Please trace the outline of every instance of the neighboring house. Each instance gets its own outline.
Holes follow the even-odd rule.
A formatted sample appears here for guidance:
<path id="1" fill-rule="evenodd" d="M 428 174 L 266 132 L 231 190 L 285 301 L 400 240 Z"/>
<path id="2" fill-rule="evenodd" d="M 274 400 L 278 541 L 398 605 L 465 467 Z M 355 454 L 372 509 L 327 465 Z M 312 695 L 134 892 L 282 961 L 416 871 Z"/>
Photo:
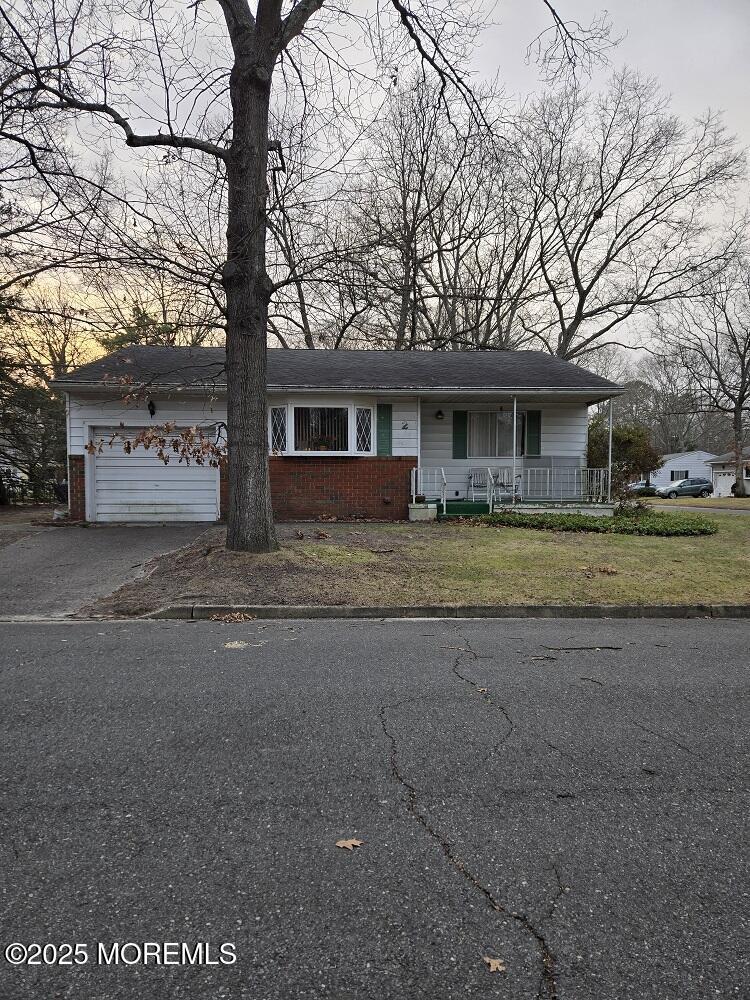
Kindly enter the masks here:
<path id="1" fill-rule="evenodd" d="M 663 456 L 663 465 L 657 470 L 650 474 L 651 484 L 658 488 L 667 486 L 672 482 L 688 478 L 712 478 L 712 469 L 709 462 L 716 457 L 713 453 L 699 450 L 668 454 Z"/>
<path id="2" fill-rule="evenodd" d="M 736 459 L 734 451 L 713 457 L 709 464 L 712 472 L 715 496 L 732 496 L 732 489 L 736 483 Z M 744 461 L 744 482 L 746 494 L 750 496 L 750 447 L 745 447 L 742 452 Z"/>
<path id="3" fill-rule="evenodd" d="M 421 352 L 271 349 L 268 353 L 268 435 L 274 510 L 278 518 L 303 518 L 324 515 L 403 519 L 415 493 L 464 501 L 489 467 L 496 477 L 515 482 L 518 497 L 549 499 L 606 499 L 607 470 L 586 471 L 588 408 L 625 390 L 578 366 L 541 352 Z M 223 429 L 226 418 L 225 354 L 221 348 L 127 348 L 72 372 L 55 385 L 67 394 L 67 425 L 72 517 L 94 521 L 215 520 L 225 511 L 225 470 L 173 462 L 166 466 L 141 446 L 126 454 L 121 442 L 90 455 L 87 444 L 108 439 L 114 429 L 124 436 L 148 425 L 200 426 L 208 433 Z M 128 392 L 134 397 L 129 405 L 122 397 Z"/>

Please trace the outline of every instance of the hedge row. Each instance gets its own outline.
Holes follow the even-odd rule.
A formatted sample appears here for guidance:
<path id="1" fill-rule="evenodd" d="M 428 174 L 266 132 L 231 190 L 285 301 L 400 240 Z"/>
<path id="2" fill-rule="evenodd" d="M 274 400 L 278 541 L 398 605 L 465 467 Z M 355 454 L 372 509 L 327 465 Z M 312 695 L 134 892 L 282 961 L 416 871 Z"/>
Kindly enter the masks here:
<path id="1" fill-rule="evenodd" d="M 504 511 L 480 516 L 478 520 L 483 523 L 492 525 L 558 531 L 659 536 L 665 537 L 711 535 L 716 533 L 717 527 L 714 521 L 698 516 L 654 512 L 646 515 L 630 516 L 626 515 L 601 517 L 572 513 L 536 513 Z"/>

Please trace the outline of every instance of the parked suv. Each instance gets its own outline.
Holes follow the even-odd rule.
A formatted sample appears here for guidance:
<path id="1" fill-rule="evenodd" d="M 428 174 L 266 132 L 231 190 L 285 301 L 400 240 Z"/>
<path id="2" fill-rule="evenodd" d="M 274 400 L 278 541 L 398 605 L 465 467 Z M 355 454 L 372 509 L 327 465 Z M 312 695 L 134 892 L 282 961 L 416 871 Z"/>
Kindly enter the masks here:
<path id="1" fill-rule="evenodd" d="M 660 488 L 656 491 L 656 495 L 663 498 L 676 499 L 680 497 L 701 497 L 706 498 L 712 495 L 713 491 L 713 486 L 710 480 L 703 478 L 688 478 L 675 481 L 666 486 Z"/>

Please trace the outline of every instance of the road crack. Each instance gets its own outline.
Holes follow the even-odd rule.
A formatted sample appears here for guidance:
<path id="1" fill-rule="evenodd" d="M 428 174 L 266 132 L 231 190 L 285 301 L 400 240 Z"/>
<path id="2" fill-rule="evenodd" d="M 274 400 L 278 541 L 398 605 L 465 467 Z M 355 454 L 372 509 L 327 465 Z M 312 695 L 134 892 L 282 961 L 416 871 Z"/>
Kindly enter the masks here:
<path id="1" fill-rule="evenodd" d="M 384 735 L 390 746 L 390 766 L 392 777 L 406 793 L 404 800 L 409 813 L 428 835 L 437 843 L 450 866 L 482 895 L 492 911 L 509 917 L 534 939 L 539 951 L 542 968 L 538 997 L 550 1000 L 558 1000 L 558 995 L 555 968 L 555 958 L 544 936 L 526 915 L 511 909 L 498 899 L 493 893 L 455 852 L 451 844 L 431 823 L 418 806 L 419 793 L 415 785 L 410 782 L 402 771 L 398 753 L 398 745 L 395 737 L 388 727 L 387 710 L 398 705 L 380 707 L 379 716 Z"/>

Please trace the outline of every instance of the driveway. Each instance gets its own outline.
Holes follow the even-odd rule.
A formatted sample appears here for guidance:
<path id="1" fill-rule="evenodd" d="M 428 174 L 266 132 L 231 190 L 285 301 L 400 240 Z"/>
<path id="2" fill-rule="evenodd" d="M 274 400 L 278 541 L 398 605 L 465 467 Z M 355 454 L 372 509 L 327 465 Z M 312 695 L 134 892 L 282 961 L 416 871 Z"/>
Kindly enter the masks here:
<path id="1" fill-rule="evenodd" d="M 124 583 L 134 579 L 143 571 L 144 564 L 153 557 L 190 543 L 207 528 L 204 523 L 173 526 L 112 526 L 91 528 L 71 527 L 40 527 L 17 522 L 0 528 L 0 617 L 19 615 L 68 615 L 94 600 L 110 593 Z"/>
<path id="2" fill-rule="evenodd" d="M 490 621 L 169 623 L 152 621 L 0 624 L 0 862 L 2 870 L 1 942 L 79 942 L 88 949 L 88 962 L 74 967 L 0 965 L 0 997 L 90 1000 L 497 1000 L 741 1000 L 749 980 L 747 870 L 747 622 L 706 620 L 605 622 Z M 214 964 L 144 965 L 131 946 L 128 964 L 98 965 L 96 943 L 159 942 L 209 943 Z M 219 965 L 219 946 L 233 944 L 237 962 Z M 352 852 L 335 844 L 350 837 L 364 842 Z M 505 971 L 489 972 L 484 957 L 502 961 Z"/>

